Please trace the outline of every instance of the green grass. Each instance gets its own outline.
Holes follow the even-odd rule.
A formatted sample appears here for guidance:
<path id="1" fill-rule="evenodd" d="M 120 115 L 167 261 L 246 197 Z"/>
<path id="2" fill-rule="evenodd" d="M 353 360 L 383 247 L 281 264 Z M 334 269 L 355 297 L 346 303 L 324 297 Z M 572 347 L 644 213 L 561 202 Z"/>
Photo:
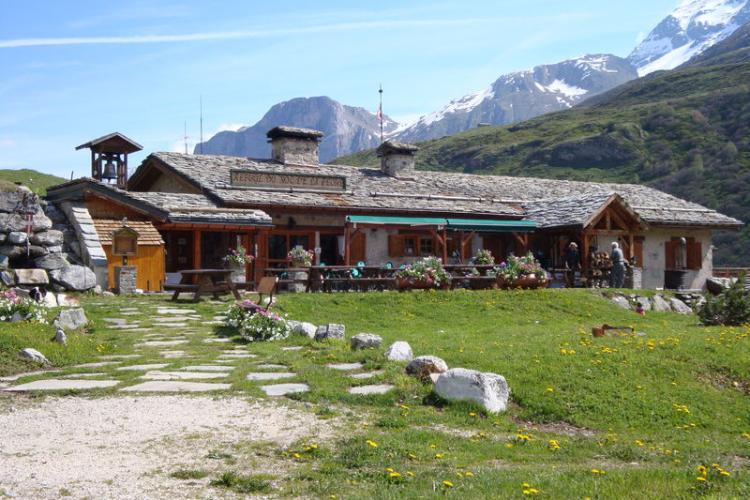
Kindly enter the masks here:
<path id="1" fill-rule="evenodd" d="M 210 474 L 205 470 L 191 469 L 180 469 L 171 473 L 170 477 L 177 479 L 186 480 L 195 480 L 205 478 Z"/>
<path id="2" fill-rule="evenodd" d="M 46 174 L 30 169 L 0 169 L 0 191 L 5 191 L 15 189 L 14 183 L 19 182 L 28 187 L 37 194 L 45 195 L 48 187 L 66 182 L 66 179 L 50 174 Z"/>
<path id="3" fill-rule="evenodd" d="M 44 324 L 25 322 L 8 323 L 4 322 L 0 323 L 0 376 L 5 376 L 27 371 L 40 369 L 40 365 L 22 359 L 18 354 L 21 349 L 30 347 L 36 349 L 46 356 L 53 366 L 60 367 L 91 361 L 97 353 L 97 347 L 101 345 L 101 340 L 83 332 L 67 332 L 67 346 L 62 346 L 53 341 L 55 334 L 55 328 L 50 324 L 57 311 L 52 310 L 48 313 L 49 323 Z"/>
<path id="4" fill-rule="evenodd" d="M 271 493 L 286 497 L 343 498 L 428 498 L 454 494 L 472 498 L 522 497 L 533 488 L 552 498 L 595 498 L 690 497 L 700 492 L 716 498 L 741 498 L 750 496 L 750 423 L 748 392 L 750 385 L 750 328 L 699 327 L 695 317 L 666 313 L 648 313 L 645 318 L 619 308 L 594 292 L 583 290 L 543 290 L 281 295 L 275 310 L 295 319 L 316 323 L 339 322 L 347 326 L 347 338 L 361 331 L 382 335 L 386 345 L 396 340 L 408 340 L 416 355 L 431 354 L 444 358 L 450 367 L 464 367 L 503 374 L 513 391 L 509 411 L 493 416 L 470 404 L 447 403 L 434 396 L 429 386 L 403 374 L 403 364 L 385 361 L 381 350 L 351 351 L 346 341 L 315 342 L 301 337 L 246 346 L 257 358 L 236 360 L 236 369 L 225 378 L 232 388 L 215 394 L 267 399 L 256 383 L 245 380 L 257 362 L 282 363 L 298 375 L 284 382 L 307 382 L 312 390 L 275 401 L 318 416 L 322 426 L 335 426 L 335 436 L 322 438 L 312 428 L 308 437 L 288 447 L 250 439 L 201 452 L 185 471 L 176 471 L 190 480 L 191 471 L 206 471 L 216 487 L 240 493 Z M 84 306 L 92 322 L 89 335 L 102 354 L 129 354 L 145 333 L 113 330 L 103 318 L 119 316 L 120 307 L 141 307 L 144 313 L 131 317 L 152 333 L 179 334 L 154 322 L 155 306 L 174 306 L 165 296 L 128 298 L 83 297 Z M 170 360 L 170 371 L 190 365 L 213 363 L 221 349 L 246 343 L 228 328 L 189 323 L 188 343 L 172 348 L 186 351 L 193 357 Z M 140 372 L 118 371 L 120 365 L 165 362 L 156 348 L 140 350 L 142 357 L 98 369 L 103 377 L 121 380 L 119 387 L 88 392 L 90 397 L 115 394 L 120 387 L 140 382 Z M 352 380 L 347 373 L 326 368 L 327 363 L 362 361 L 365 370 L 383 370 L 370 380 Z M 590 327 L 603 324 L 632 325 L 642 336 L 591 338 Z M 383 395 L 361 396 L 348 394 L 348 387 L 375 383 L 392 383 L 395 389 Z M 187 304 L 205 321 L 226 310 L 230 302 L 218 303 Z M 697 466 L 716 464 L 731 474 L 726 478 L 713 468 L 706 486 L 697 481 Z M 207 344 L 202 341 L 211 336 L 227 336 L 230 344 Z M 67 368 L 60 375 L 92 370 Z M 303 346 L 301 351 L 283 351 L 286 346 Z M 272 472 L 275 477 L 257 476 L 258 472 Z"/>

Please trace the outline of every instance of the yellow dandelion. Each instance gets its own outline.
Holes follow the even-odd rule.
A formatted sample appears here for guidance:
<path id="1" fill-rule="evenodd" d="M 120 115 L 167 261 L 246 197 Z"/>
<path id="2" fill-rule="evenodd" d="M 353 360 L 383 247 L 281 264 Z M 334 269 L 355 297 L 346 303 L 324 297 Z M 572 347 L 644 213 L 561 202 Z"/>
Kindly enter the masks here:
<path id="1" fill-rule="evenodd" d="M 437 453 L 436 455 L 435 453 L 435 457 L 436 459 L 440 459 L 444 458 L 444 453 Z"/>
<path id="2" fill-rule="evenodd" d="M 467 477 L 474 477 L 474 476 L 473 472 L 469 471 L 467 471 L 463 474 Z"/>
<path id="3" fill-rule="evenodd" d="M 471 417 L 475 417 L 478 415 L 474 412 L 470 412 L 469 415 Z"/>
<path id="4" fill-rule="evenodd" d="M 719 472 L 721 476 L 728 477 L 732 475 L 727 471 L 723 470 L 719 470 L 721 471 Z"/>
<path id="5" fill-rule="evenodd" d="M 554 388 L 552 387 L 547 387 L 546 390 L 547 393 L 552 393 L 554 392 Z"/>
<path id="6" fill-rule="evenodd" d="M 377 448 L 378 446 L 378 445 L 375 441 L 371 440 L 368 439 L 366 442 L 369 446 L 373 448 Z"/>
<path id="7" fill-rule="evenodd" d="M 301 455 L 299 453 L 295 453 L 294 452 L 293 457 L 297 459 L 301 458 Z"/>
<path id="8" fill-rule="evenodd" d="M 702 482 L 703 482 L 707 481 L 706 477 L 700 476 L 695 478 L 697 479 L 695 480 Z"/>
<path id="9" fill-rule="evenodd" d="M 513 448 L 513 443 L 506 443 L 505 446 L 507 448 Z"/>
<path id="10" fill-rule="evenodd" d="M 406 475 L 410 477 L 414 477 L 416 475 L 412 472 L 407 470 Z"/>
<path id="11" fill-rule="evenodd" d="M 448 480 L 444 480 L 442 483 L 442 485 L 446 488 L 451 488 L 455 485 L 450 481 Z"/>
<path id="12" fill-rule="evenodd" d="M 391 478 L 400 478 L 401 476 L 402 475 L 398 472 L 395 471 L 391 472 L 389 474 L 390 479 Z"/>
<path id="13" fill-rule="evenodd" d="M 389 472 L 394 472 L 394 469 L 390 467 L 389 467 L 385 469 L 385 471 L 391 473 Z"/>

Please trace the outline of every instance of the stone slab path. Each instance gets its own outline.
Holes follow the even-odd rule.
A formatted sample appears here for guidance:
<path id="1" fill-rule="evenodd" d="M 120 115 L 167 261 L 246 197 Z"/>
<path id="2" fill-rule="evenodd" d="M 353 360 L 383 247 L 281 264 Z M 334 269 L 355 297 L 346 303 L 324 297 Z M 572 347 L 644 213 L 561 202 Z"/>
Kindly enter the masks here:
<path id="1" fill-rule="evenodd" d="M 44 379 L 5 388 L 4 391 L 9 392 L 44 391 L 65 390 L 80 390 L 112 387 L 120 383 L 116 380 L 85 380 L 63 379 Z"/>
<path id="2" fill-rule="evenodd" d="M 296 376 L 296 374 L 291 372 L 252 372 L 247 374 L 246 379 L 252 381 L 277 380 L 279 379 L 292 378 Z"/>
<path id="3" fill-rule="evenodd" d="M 342 371 L 349 371 L 361 369 L 364 365 L 361 363 L 339 363 L 337 364 L 327 364 L 326 366 L 329 368 Z"/>
<path id="4" fill-rule="evenodd" d="M 145 380 L 200 380 L 226 378 L 227 374 L 225 373 L 199 372 L 187 372 L 183 371 L 179 372 L 173 371 L 165 372 L 167 371 L 150 371 L 139 377 L 139 378 Z"/>
<path id="5" fill-rule="evenodd" d="M 120 389 L 121 392 L 203 392 L 223 390 L 228 390 L 232 384 L 218 383 L 206 383 L 179 381 L 149 381 Z"/>
<path id="6" fill-rule="evenodd" d="M 289 394 L 305 392 L 309 391 L 309 385 L 302 383 L 288 383 L 286 384 L 282 384 L 264 385 L 260 387 L 268 396 L 281 396 Z"/>
<path id="7" fill-rule="evenodd" d="M 134 365 L 124 366 L 116 368 L 116 370 L 121 371 L 142 371 L 160 369 L 169 366 L 169 364 L 161 363 L 159 364 L 148 364 Z"/>
<path id="8" fill-rule="evenodd" d="M 364 395 L 379 394 L 383 394 L 388 392 L 394 388 L 394 386 L 389 384 L 379 384 L 375 385 L 367 385 L 348 388 L 348 392 L 352 394 Z"/>

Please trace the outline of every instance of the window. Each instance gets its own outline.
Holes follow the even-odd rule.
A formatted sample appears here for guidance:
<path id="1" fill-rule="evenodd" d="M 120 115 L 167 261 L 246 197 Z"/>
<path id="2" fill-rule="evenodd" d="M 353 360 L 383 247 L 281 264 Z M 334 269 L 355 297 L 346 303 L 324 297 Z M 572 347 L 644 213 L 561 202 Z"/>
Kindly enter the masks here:
<path id="1" fill-rule="evenodd" d="M 665 245 L 666 269 L 671 270 L 680 270 L 684 269 L 691 270 L 700 270 L 702 266 L 703 255 L 701 242 L 692 237 L 672 237 Z"/>
<path id="2" fill-rule="evenodd" d="M 435 245 L 432 236 L 410 235 L 400 235 L 389 235 L 388 245 L 389 253 L 389 257 L 408 257 L 429 256 L 434 255 L 435 249 Z"/>

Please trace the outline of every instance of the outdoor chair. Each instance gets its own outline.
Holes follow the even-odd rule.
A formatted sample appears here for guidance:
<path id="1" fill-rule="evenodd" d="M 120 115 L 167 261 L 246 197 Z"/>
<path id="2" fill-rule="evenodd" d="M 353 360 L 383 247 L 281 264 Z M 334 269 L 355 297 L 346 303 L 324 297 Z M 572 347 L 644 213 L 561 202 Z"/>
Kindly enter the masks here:
<path id="1" fill-rule="evenodd" d="M 269 276 L 261 278 L 261 279 L 256 290 L 259 296 L 258 303 L 258 307 L 260 308 L 263 301 L 264 295 L 268 296 L 268 303 L 264 309 L 268 310 L 272 304 L 274 299 L 274 294 L 276 293 L 278 284 L 278 277 Z"/>

